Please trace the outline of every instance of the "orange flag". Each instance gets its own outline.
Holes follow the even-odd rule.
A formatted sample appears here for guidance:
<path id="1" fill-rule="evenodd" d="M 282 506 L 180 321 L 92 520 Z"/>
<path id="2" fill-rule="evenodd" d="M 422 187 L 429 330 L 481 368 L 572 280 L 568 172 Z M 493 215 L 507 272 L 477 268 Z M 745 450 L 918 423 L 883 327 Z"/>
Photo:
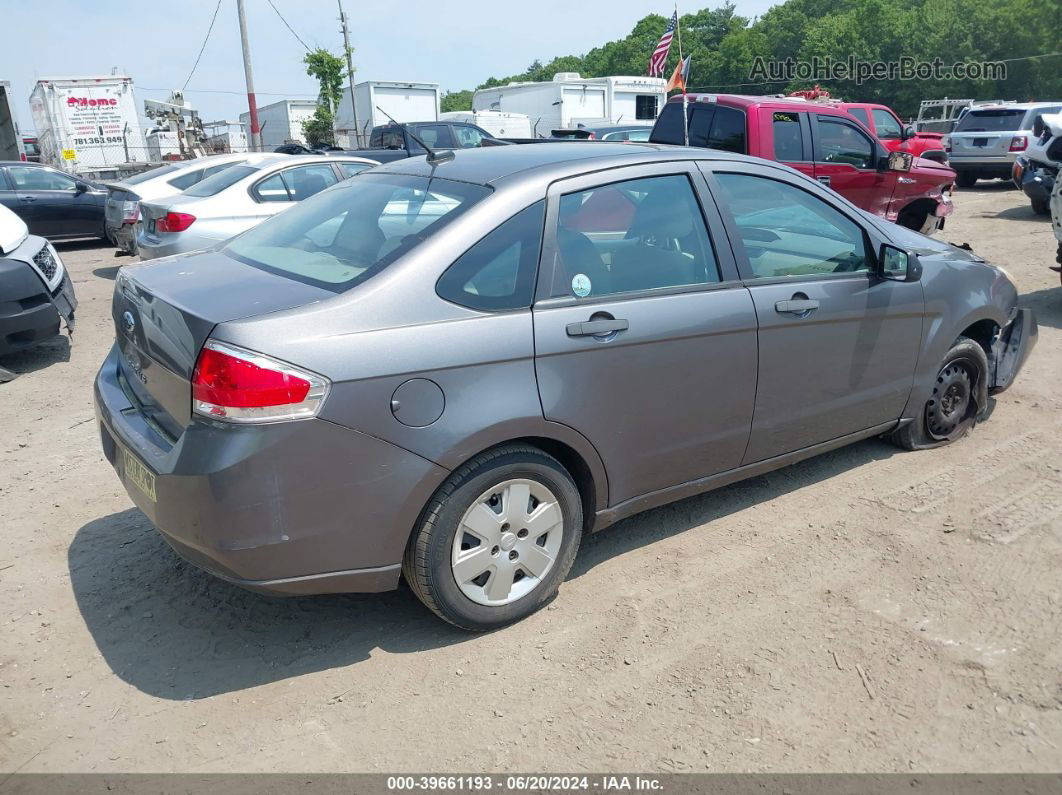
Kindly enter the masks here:
<path id="1" fill-rule="evenodd" d="M 688 77 L 691 56 L 687 55 L 686 57 L 678 62 L 674 70 L 665 87 L 665 94 L 673 90 L 680 89 L 685 93 L 686 87 L 686 80 Z"/>

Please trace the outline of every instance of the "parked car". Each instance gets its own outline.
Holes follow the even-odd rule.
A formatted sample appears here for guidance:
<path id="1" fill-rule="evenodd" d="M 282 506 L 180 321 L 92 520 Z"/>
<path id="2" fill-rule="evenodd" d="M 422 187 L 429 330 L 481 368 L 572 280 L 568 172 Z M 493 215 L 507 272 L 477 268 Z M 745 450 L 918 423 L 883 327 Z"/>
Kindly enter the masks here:
<path id="1" fill-rule="evenodd" d="M 22 138 L 24 155 L 27 162 L 39 163 L 41 159 L 41 153 L 37 136 L 26 136 Z"/>
<path id="2" fill-rule="evenodd" d="M 1062 165 L 1062 113 L 1039 115 L 1034 122 L 1032 139 L 1026 151 L 1018 155 L 1012 169 L 1012 182 L 1026 194 L 1035 213 L 1043 215 L 1050 215 L 1050 199 L 1059 170 Z"/>
<path id="3" fill-rule="evenodd" d="M 6 207 L 0 205 L 0 314 L 0 356 L 30 348 L 59 334 L 61 321 L 72 331 L 77 303 L 72 282 L 58 253 L 49 241 L 39 236 L 29 234 L 26 222 Z"/>
<path id="4" fill-rule="evenodd" d="M 649 136 L 652 130 L 652 124 L 602 124 L 590 126 L 582 126 L 572 129 L 551 130 L 552 137 L 562 139 L 576 139 L 612 141 L 637 141 L 644 142 L 649 140 Z"/>
<path id="5" fill-rule="evenodd" d="M 292 142 L 277 146 L 273 151 L 274 153 L 294 155 L 309 154 L 321 154 L 329 152 L 341 152 L 345 151 L 340 147 L 332 145 L 322 145 L 312 148 L 299 143 Z"/>
<path id="6" fill-rule="evenodd" d="M 96 377 L 95 396 L 103 449 L 133 500 L 181 555 L 224 579 L 252 588 L 291 594 L 392 590 L 402 573 L 418 597 L 439 616 L 467 630 L 491 629 L 525 617 L 550 599 L 568 573 L 583 535 L 640 511 L 750 477 L 864 438 L 886 435 L 908 450 L 945 444 L 962 437 L 988 409 L 988 397 L 1011 384 L 1037 339 L 1036 320 L 1005 273 L 971 253 L 883 221 L 787 166 L 720 151 L 634 144 L 561 143 L 460 151 L 450 160 L 415 158 L 364 172 L 210 251 L 121 269 L 112 301 L 117 340 Z"/>
<path id="7" fill-rule="evenodd" d="M 830 104 L 799 99 L 726 95 L 692 94 L 688 96 L 688 128 L 690 145 L 745 153 L 782 162 L 828 186 L 863 209 L 908 228 L 928 234 L 942 227 L 952 209 L 951 196 L 955 175 L 945 164 L 914 157 L 911 168 L 900 173 L 887 167 L 889 151 L 846 112 Z M 649 137 L 653 143 L 683 144 L 682 97 L 674 97 L 666 104 Z"/>
<path id="8" fill-rule="evenodd" d="M 105 238 L 104 209 L 107 192 L 101 184 L 70 175 L 46 165 L 16 161 L 0 161 L 0 205 L 4 205 L 25 221 L 31 235 L 37 235 L 54 241 L 88 237 Z"/>
<path id="9" fill-rule="evenodd" d="M 1015 103 L 973 106 L 962 115 L 952 131 L 945 137 L 945 148 L 948 152 L 949 163 L 956 172 L 956 182 L 961 187 L 973 187 L 979 179 L 1004 178 L 1011 177 L 1016 156 L 1027 149 L 1031 139 L 1034 120 L 1039 115 L 1062 112 L 1062 102 Z"/>
<path id="10" fill-rule="evenodd" d="M 376 164 L 366 158 L 319 155 L 299 156 L 266 154 L 246 156 L 245 164 L 229 167 L 199 182 L 178 195 L 140 202 L 140 217 L 137 223 L 137 242 L 141 259 L 145 260 L 210 247 L 239 233 L 315 194 Z"/>
<path id="11" fill-rule="evenodd" d="M 244 153 L 215 155 L 160 166 L 117 182 L 104 183 L 109 193 L 105 205 L 105 226 L 107 236 L 116 247 L 129 254 L 137 254 L 136 233 L 136 223 L 140 215 L 139 202 L 156 200 L 178 194 L 202 180 L 231 166 L 243 164 L 252 160 L 260 161 L 270 155 Z"/>
<path id="12" fill-rule="evenodd" d="M 345 150 L 343 154 L 366 157 L 382 163 L 425 155 L 425 150 L 414 139 L 410 132 L 434 149 L 457 149 L 476 148 L 482 146 L 484 141 L 495 142 L 488 132 L 471 123 L 441 122 L 415 122 L 400 124 L 395 123 L 374 127 L 369 138 L 369 148 L 360 150 Z"/>
<path id="13" fill-rule="evenodd" d="M 877 137 L 887 150 L 909 152 L 913 155 L 946 164 L 948 160 L 943 145 L 944 133 L 918 132 L 913 125 L 904 124 L 893 110 L 884 104 L 840 102 L 835 105 L 858 120 Z"/>

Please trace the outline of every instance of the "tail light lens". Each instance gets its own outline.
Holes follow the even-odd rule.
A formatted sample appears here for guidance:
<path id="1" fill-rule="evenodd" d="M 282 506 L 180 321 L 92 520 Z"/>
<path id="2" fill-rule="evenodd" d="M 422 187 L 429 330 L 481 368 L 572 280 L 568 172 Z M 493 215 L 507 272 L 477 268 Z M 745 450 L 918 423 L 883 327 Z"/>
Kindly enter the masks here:
<path id="1" fill-rule="evenodd" d="M 20 153 L 20 161 L 23 162 L 28 162 L 26 153 Z"/>
<path id="2" fill-rule="evenodd" d="M 173 233 L 185 231 L 195 222 L 196 217 L 190 214 L 170 211 L 164 216 L 156 220 L 156 231 L 162 233 Z"/>
<path id="3" fill-rule="evenodd" d="M 123 223 L 135 223 L 139 217 L 139 203 L 136 201 L 123 201 Z"/>
<path id="4" fill-rule="evenodd" d="M 208 339 L 198 357 L 192 377 L 193 412 L 212 419 L 238 423 L 277 422 L 310 418 L 315 416 L 323 403 L 329 387 L 328 379 L 260 354 L 225 343 Z"/>
<path id="5" fill-rule="evenodd" d="M 1009 151 L 1013 152 L 1024 151 L 1027 147 L 1028 142 L 1026 136 L 1020 135 L 1022 136 L 1014 136 L 1010 142 Z"/>

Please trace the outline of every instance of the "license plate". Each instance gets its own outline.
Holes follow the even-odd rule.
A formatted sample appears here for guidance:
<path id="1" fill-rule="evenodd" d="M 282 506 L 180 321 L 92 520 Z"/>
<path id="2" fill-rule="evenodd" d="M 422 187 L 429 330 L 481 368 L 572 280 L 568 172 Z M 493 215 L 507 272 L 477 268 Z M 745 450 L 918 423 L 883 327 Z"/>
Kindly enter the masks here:
<path id="1" fill-rule="evenodd" d="M 149 498 L 152 502 L 156 502 L 155 475 L 140 460 L 123 447 L 121 448 L 123 471 L 126 479 L 134 485 Z"/>
<path id="2" fill-rule="evenodd" d="M 988 145 L 988 138 L 975 138 L 973 141 L 973 145 L 979 147 L 984 147 Z"/>

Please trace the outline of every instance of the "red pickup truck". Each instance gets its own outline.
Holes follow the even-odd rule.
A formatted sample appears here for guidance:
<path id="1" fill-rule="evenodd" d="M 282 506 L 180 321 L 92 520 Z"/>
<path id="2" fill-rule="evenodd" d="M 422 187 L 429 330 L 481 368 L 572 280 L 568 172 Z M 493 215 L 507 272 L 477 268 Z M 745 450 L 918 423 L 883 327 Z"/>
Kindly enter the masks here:
<path id="1" fill-rule="evenodd" d="M 690 145 L 729 150 L 782 162 L 825 184 L 862 209 L 926 234 L 943 227 L 945 217 L 952 212 L 951 193 L 955 179 L 955 171 L 940 163 L 915 156 L 910 171 L 896 171 L 887 169 L 888 150 L 847 112 L 832 104 L 782 98 L 717 94 L 689 94 L 687 116 Z M 665 105 L 650 135 L 650 143 L 683 144 L 682 96 L 672 97 Z"/>
<path id="2" fill-rule="evenodd" d="M 897 115 L 888 107 L 880 104 L 864 103 L 836 102 L 833 106 L 842 109 L 858 120 L 881 141 L 887 150 L 909 152 L 914 155 L 947 164 L 947 156 L 943 142 L 944 135 L 940 133 L 917 132 L 911 125 L 904 125 Z"/>

